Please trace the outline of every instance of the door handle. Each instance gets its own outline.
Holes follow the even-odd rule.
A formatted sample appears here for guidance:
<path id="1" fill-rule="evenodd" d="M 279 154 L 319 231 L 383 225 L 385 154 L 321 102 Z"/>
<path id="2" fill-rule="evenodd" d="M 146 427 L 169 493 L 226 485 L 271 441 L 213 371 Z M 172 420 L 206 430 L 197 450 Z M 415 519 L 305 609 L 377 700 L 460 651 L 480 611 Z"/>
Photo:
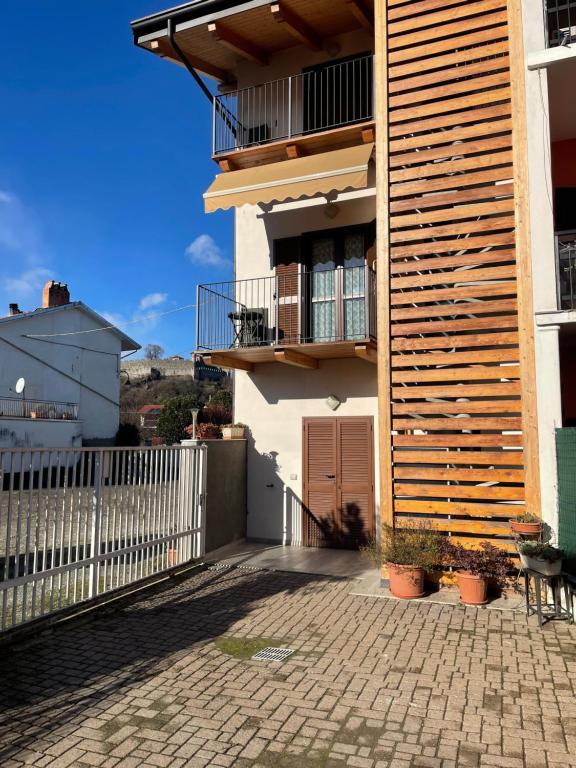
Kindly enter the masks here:
<path id="1" fill-rule="evenodd" d="M 328 474 L 325 476 L 329 479 L 335 479 L 336 476 L 334 475 Z"/>

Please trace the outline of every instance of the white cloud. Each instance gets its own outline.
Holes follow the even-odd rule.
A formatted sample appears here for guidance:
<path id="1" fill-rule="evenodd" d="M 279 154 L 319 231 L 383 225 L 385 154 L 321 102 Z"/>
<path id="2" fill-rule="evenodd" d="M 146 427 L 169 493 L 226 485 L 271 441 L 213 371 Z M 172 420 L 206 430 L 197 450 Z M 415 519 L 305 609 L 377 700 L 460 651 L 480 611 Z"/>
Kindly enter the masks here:
<path id="1" fill-rule="evenodd" d="M 143 346 L 148 343 L 159 343 L 157 339 L 150 336 L 162 318 L 158 317 L 163 313 L 153 310 L 167 301 L 168 293 L 156 292 L 144 296 L 140 299 L 137 309 L 130 314 L 103 311 L 99 312 L 106 320 L 137 340 Z"/>
<path id="2" fill-rule="evenodd" d="M 24 300 L 33 294 L 37 294 L 38 306 L 40 303 L 40 290 L 44 285 L 53 275 L 48 269 L 41 267 L 35 267 L 14 276 L 6 276 L 0 279 L 0 286 L 9 296 L 11 300 L 16 301 Z"/>
<path id="3" fill-rule="evenodd" d="M 55 276 L 45 265 L 47 260 L 36 215 L 16 195 L 5 189 L 0 189 L 0 290 L 10 302 L 24 302 L 30 299 L 36 307 L 41 303 L 40 290 L 46 281 Z"/>
<path id="4" fill-rule="evenodd" d="M 139 303 L 139 310 L 146 310 L 155 307 L 164 303 L 167 299 L 168 295 L 167 293 L 156 292 L 147 295 L 142 298 Z"/>
<path id="5" fill-rule="evenodd" d="M 207 234 L 201 234 L 186 248 L 186 253 L 190 258 L 191 262 L 196 265 L 209 266 L 221 268 L 229 265 L 229 260 L 224 257 L 221 248 L 211 236 Z"/>

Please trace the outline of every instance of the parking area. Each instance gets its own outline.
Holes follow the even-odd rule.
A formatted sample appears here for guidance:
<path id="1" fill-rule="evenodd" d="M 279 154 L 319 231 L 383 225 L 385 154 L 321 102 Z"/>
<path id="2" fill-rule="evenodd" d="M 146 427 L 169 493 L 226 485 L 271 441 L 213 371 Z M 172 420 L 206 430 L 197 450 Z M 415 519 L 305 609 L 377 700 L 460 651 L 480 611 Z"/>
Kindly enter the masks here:
<path id="1" fill-rule="evenodd" d="M 576 628 L 553 622 L 541 629 L 518 612 L 392 600 L 354 593 L 354 582 L 322 575 L 217 566 L 156 587 L 123 606 L 96 612 L 88 623 L 71 622 L 22 646 L 2 651 L 0 670 L 3 688 L 0 728 L 0 765 L 125 768 L 232 766 L 239 768 L 383 768 L 489 766 L 508 768 L 539 768 L 576 765 Z M 295 651 L 286 661 L 254 661 L 249 656 L 265 644 Z"/>

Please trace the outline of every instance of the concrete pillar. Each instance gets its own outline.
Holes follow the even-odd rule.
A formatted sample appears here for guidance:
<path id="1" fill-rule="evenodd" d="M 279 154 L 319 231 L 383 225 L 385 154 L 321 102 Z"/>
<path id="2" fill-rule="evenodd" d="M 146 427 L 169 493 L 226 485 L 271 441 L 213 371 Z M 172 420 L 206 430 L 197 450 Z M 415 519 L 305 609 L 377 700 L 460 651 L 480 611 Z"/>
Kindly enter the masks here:
<path id="1" fill-rule="evenodd" d="M 560 380 L 559 325 L 537 325 L 536 341 L 537 373 L 538 417 L 540 456 L 541 494 L 542 516 L 556 536 L 558 529 L 558 491 L 556 457 L 555 429 L 562 426 L 562 405 Z"/>

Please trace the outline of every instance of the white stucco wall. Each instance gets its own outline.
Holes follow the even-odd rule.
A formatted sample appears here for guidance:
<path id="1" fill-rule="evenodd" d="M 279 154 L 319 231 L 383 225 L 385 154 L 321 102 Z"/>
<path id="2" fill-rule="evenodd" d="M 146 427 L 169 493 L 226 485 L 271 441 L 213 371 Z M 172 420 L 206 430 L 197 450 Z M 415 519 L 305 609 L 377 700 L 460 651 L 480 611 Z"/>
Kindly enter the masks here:
<path id="1" fill-rule="evenodd" d="M 248 445 L 248 513 L 247 536 L 255 539 L 301 543 L 302 455 L 303 436 L 302 421 L 304 417 L 361 415 L 374 417 L 376 490 L 378 489 L 377 428 L 377 385 L 376 366 L 358 359 L 343 360 L 322 360 L 316 370 L 301 369 L 279 363 L 258 365 L 253 373 L 235 372 L 235 419 L 248 425 L 251 433 Z M 337 200 L 338 214 L 333 220 L 326 216 L 326 199 L 321 199 L 277 206 L 267 214 L 256 206 L 245 206 L 236 210 L 235 229 L 236 279 L 258 278 L 273 274 L 273 239 L 294 236 L 307 232 L 337 228 L 371 222 L 375 216 L 375 198 L 364 191 L 346 194 L 347 200 Z M 343 403 L 334 414 L 324 402 L 330 394 L 336 395 Z"/>
<path id="2" fill-rule="evenodd" d="M 376 510 L 378 526 L 378 490 L 379 486 L 377 448 L 378 442 L 376 366 L 361 360 L 345 360 L 322 360 L 317 370 L 305 370 L 277 363 L 257 366 L 255 373 L 237 372 L 235 386 L 235 419 L 250 426 L 250 436 L 248 441 L 247 534 L 249 538 L 301 544 L 301 528 L 303 417 L 355 416 L 374 416 Z M 334 413 L 326 404 L 326 399 L 332 393 L 343 402 Z"/>
<path id="3" fill-rule="evenodd" d="M 82 423 L 78 421 L 50 420 L 17 419 L 13 418 L 0 419 L 0 448 L 67 448 L 80 447 L 82 443 Z"/>
<path id="4" fill-rule="evenodd" d="M 274 274 L 273 257 L 273 240 L 282 238 L 295 236 L 308 232 L 341 228 L 371 222 L 375 217 L 375 195 L 365 197 L 365 190 L 355 193 L 348 193 L 347 199 L 343 201 L 336 198 L 337 216 L 331 219 L 326 215 L 327 203 L 325 197 L 310 201 L 300 201 L 289 206 L 275 206 L 271 212 L 265 213 L 257 206 L 243 206 L 235 210 L 235 271 L 237 280 L 270 276 Z"/>
<path id="5" fill-rule="evenodd" d="M 25 395 L 29 399 L 52 400 L 79 404 L 79 419 L 82 423 L 83 440 L 112 440 L 116 433 L 119 421 L 119 358 L 122 340 L 113 332 L 101 332 L 82 336 L 60 337 L 45 339 L 27 338 L 28 334 L 64 333 L 97 327 L 95 321 L 78 309 L 72 307 L 64 310 L 14 318 L 0 323 L 0 397 L 15 397 L 14 387 L 19 376 L 26 379 Z"/>

